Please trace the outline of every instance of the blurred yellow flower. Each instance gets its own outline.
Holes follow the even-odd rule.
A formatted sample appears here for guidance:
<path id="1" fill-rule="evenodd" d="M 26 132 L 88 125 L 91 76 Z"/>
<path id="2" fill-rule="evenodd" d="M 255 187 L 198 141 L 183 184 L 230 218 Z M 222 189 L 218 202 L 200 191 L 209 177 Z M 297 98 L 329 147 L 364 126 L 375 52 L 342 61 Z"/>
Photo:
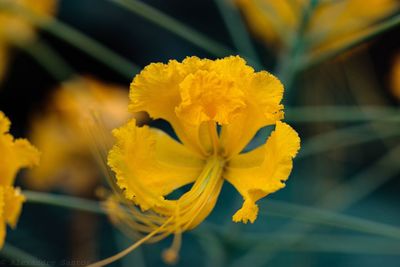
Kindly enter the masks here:
<path id="1" fill-rule="evenodd" d="M 25 198 L 20 192 L 19 188 L 14 188 L 13 186 L 16 174 L 22 168 L 27 167 L 31 167 L 38 164 L 39 160 L 39 152 L 25 139 L 14 139 L 9 133 L 10 122 L 1 111 L 0 114 L 0 194 L 0 248 L 3 246 L 6 233 L 6 223 L 13 228 L 15 227 Z"/>
<path id="2" fill-rule="evenodd" d="M 244 198 L 244 205 L 232 216 L 235 222 L 254 222 L 258 212 L 256 201 L 284 187 L 292 168 L 292 160 L 300 146 L 300 140 L 296 132 L 288 125 L 280 121 L 283 117 L 283 107 L 280 103 L 283 95 L 283 87 L 279 80 L 266 71 L 256 72 L 240 57 L 232 56 L 217 60 L 200 59 L 196 57 L 188 57 L 182 63 L 172 60 L 167 64 L 157 63 L 151 64 L 135 77 L 131 85 L 130 98 L 131 102 L 129 106 L 132 112 L 145 111 L 153 118 L 166 120 L 171 124 L 180 141 L 175 140 L 162 131 L 146 126 L 138 127 L 134 119 L 113 132 L 117 142 L 109 154 L 109 164 L 116 175 L 116 182 L 123 191 L 125 197 L 141 208 L 143 215 L 134 212 L 138 222 L 138 230 L 165 237 L 170 234 L 178 235 L 199 225 L 212 211 L 220 193 L 224 180 L 232 184 Z M 275 125 L 275 129 L 265 144 L 250 152 L 241 153 L 259 129 L 268 125 Z M 164 257 L 165 261 L 174 261 L 180 242 L 174 241 L 173 247 L 165 252 Z M 169 197 L 172 192 L 188 184 L 192 184 L 191 189 L 176 199 Z M 109 209 L 114 221 L 122 216 L 120 210 L 117 215 Z"/>
<path id="3" fill-rule="evenodd" d="M 26 19 L 18 14 L 3 8 L 3 10 L 0 5 L 0 82 L 4 73 L 8 57 L 7 55 L 9 47 L 15 44 L 22 44 L 32 40 L 35 36 L 35 28 L 33 24 Z M 0 4 L 11 4 L 19 6 L 39 16 L 51 16 L 55 13 L 57 5 L 57 0 L 0 0 Z"/>
<path id="4" fill-rule="evenodd" d="M 394 60 L 394 61 L 390 78 L 390 87 L 393 94 L 399 101 L 400 99 L 400 54 L 397 54 L 397 55 Z"/>
<path id="5" fill-rule="evenodd" d="M 331 49 L 335 47 L 339 47 L 348 42 L 356 35 L 365 30 L 370 26 L 399 10 L 400 5 L 398 0 L 370 0 L 367 4 L 362 0 L 343 0 L 341 1 L 319 1 L 312 13 L 309 23 L 306 28 L 305 34 L 311 51 L 318 51 Z M 310 1 L 304 0 L 296 0 L 292 1 L 286 0 L 279 1 L 269 0 L 235 0 L 235 1 L 248 22 L 249 26 L 257 36 L 263 39 L 265 43 L 279 47 L 284 47 L 287 42 L 292 42 L 291 38 L 299 28 L 303 11 L 310 3 Z"/>
<path id="6" fill-rule="evenodd" d="M 87 123 L 95 112 L 102 120 L 103 124 L 98 135 L 107 135 L 110 130 L 121 125 L 133 116 L 126 109 L 128 102 L 128 92 L 119 86 L 109 84 L 90 78 L 83 78 L 79 77 L 63 84 L 60 88 L 56 89 L 44 114 L 39 114 L 33 119 L 32 124 L 30 139 L 43 153 L 40 167 L 30 170 L 26 180 L 27 186 L 39 190 L 48 190 L 56 188 L 65 190 L 71 193 L 80 195 L 92 193 L 93 187 L 98 183 L 99 172 L 92 155 L 91 146 L 93 142 L 87 132 Z"/>

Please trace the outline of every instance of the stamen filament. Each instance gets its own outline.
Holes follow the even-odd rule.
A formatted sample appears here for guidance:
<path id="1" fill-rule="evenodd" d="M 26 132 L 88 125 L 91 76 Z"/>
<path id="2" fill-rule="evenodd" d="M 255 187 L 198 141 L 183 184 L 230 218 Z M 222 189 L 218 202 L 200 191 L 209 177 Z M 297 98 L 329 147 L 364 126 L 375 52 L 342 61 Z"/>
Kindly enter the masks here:
<path id="1" fill-rule="evenodd" d="M 113 256 L 97 262 L 89 265 L 86 267 L 101 267 L 112 263 L 122 258 L 131 252 L 150 239 L 158 233 L 170 222 L 172 218 L 169 218 L 165 223 L 155 230 L 132 245 L 124 250 Z"/>

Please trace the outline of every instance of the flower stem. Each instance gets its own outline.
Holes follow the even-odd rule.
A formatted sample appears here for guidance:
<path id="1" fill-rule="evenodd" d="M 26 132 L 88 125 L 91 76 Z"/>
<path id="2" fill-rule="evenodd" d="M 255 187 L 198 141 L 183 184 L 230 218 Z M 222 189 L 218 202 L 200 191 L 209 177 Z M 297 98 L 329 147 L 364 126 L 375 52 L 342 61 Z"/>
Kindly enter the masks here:
<path id="1" fill-rule="evenodd" d="M 55 79 L 60 82 L 62 82 L 74 75 L 76 73 L 74 71 L 64 59 L 45 42 L 41 40 L 36 40 L 36 41 L 27 45 L 21 44 L 16 44 L 17 46 L 31 56 L 38 63 Z"/>
<path id="2" fill-rule="evenodd" d="M 37 192 L 25 190 L 24 189 L 23 193 L 26 197 L 28 203 L 46 204 L 49 205 L 60 207 L 73 209 L 90 212 L 100 214 L 106 214 L 106 212 L 100 207 L 99 202 L 80 198 L 76 197 L 66 196 L 54 194 Z"/>
<path id="3" fill-rule="evenodd" d="M 203 49 L 213 55 L 219 57 L 229 55 L 235 53 L 229 48 L 211 39 L 199 32 L 189 27 L 173 18 L 158 10 L 150 6 L 143 1 L 131 0 L 107 0 L 131 12 L 136 14 L 157 25 L 175 34 L 189 42 Z"/>
<path id="4" fill-rule="evenodd" d="M 51 266 L 49 261 L 37 259 L 37 258 L 18 248 L 6 243 L 2 249 L 0 251 L 0 255 L 5 258 L 11 261 L 12 266 L 28 266 L 26 267 L 33 266 L 40 266 L 44 267 L 47 266 Z"/>
<path id="5" fill-rule="evenodd" d="M 101 62 L 108 66 L 125 77 L 129 79 L 141 69 L 133 63 L 120 56 L 105 46 L 94 39 L 54 18 L 50 17 L 39 16 L 20 6 L 7 1 L 7 3 L 3 3 L 3 0 L 0 4 L 0 9 L 5 9 L 20 15 L 39 27 L 43 29 L 73 46 L 81 50 Z"/>
<path id="6" fill-rule="evenodd" d="M 255 48 L 252 42 L 248 32 L 245 26 L 241 17 L 240 13 L 233 3 L 227 0 L 213 0 L 218 8 L 221 15 L 227 28 L 233 42 L 238 52 L 249 61 L 250 64 L 254 66 L 258 70 L 263 69 L 263 65 L 259 59 Z"/>

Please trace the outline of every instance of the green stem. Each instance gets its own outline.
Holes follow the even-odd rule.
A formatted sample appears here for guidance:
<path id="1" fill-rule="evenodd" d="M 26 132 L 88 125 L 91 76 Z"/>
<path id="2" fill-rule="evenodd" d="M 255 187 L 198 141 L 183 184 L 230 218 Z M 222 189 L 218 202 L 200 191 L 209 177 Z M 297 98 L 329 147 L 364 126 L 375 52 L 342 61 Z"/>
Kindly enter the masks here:
<path id="1" fill-rule="evenodd" d="M 88 200 L 76 197 L 67 196 L 36 192 L 32 191 L 24 190 L 22 195 L 25 195 L 28 203 L 32 203 L 43 204 L 60 207 L 79 210 L 89 212 L 95 213 L 103 215 L 107 213 L 102 209 L 97 201 Z"/>
<path id="2" fill-rule="evenodd" d="M 373 234 L 400 240 L 400 228 L 393 226 L 347 215 L 323 209 L 289 203 L 283 201 L 271 200 L 265 200 L 260 208 L 260 215 L 282 217 L 315 224 L 316 225 L 324 225 L 339 228 L 352 230 L 358 232 L 363 232 L 369 234 Z"/>
<path id="3" fill-rule="evenodd" d="M 227 0 L 214 0 L 217 6 L 231 37 L 236 48 L 239 53 L 240 54 L 249 60 L 250 64 L 254 66 L 258 70 L 264 69 L 260 61 L 255 48 L 253 45 L 248 32 L 243 22 L 239 12 L 232 2 L 228 2 Z"/>
<path id="4" fill-rule="evenodd" d="M 270 200 L 266 202 L 265 206 L 262 210 L 267 210 L 266 214 L 281 217 L 287 217 L 322 225 L 326 225 L 349 229 L 362 232 L 375 234 L 400 239 L 400 230 L 396 227 L 350 216 L 340 214 L 315 208 L 291 204 L 280 201 Z M 23 193 L 27 198 L 28 203 L 33 203 L 50 205 L 65 208 L 73 209 L 101 214 L 106 214 L 105 212 L 96 201 L 93 201 L 75 197 L 28 191 L 24 190 Z M 304 216 L 305 213 L 309 216 Z"/>
<path id="5" fill-rule="evenodd" d="M 54 18 L 39 16 L 20 6 L 11 3 L 7 1 L 7 3 L 0 2 L 0 8 L 4 8 L 22 16 L 34 24 L 73 46 L 79 49 L 106 65 L 128 79 L 130 79 L 141 69 L 133 63 L 120 56 L 92 38 L 69 26 Z"/>
<path id="6" fill-rule="evenodd" d="M 300 68 L 299 60 L 303 55 L 305 47 L 304 46 L 304 36 L 307 29 L 314 10 L 318 4 L 318 0 L 311 0 L 307 7 L 304 10 L 297 30 L 293 34 L 292 40 L 289 43 L 289 47 L 284 51 L 279 59 L 276 73 L 277 75 L 285 86 L 287 97 L 286 95 L 286 99 L 290 98 L 293 83 L 296 76 Z"/>
<path id="7" fill-rule="evenodd" d="M 49 266 L 54 265 L 54 263 L 49 261 L 37 259 L 37 258 L 22 250 L 7 243 L 6 243 L 2 249 L 0 251 L 0 255 L 10 261 L 11 265 L 18 266 L 37 266 Z"/>
<path id="8" fill-rule="evenodd" d="M 57 37 L 81 50 L 109 67 L 128 79 L 132 79 L 133 76 L 139 72 L 140 68 L 135 64 L 131 62 L 120 56 L 100 43 L 77 30 L 55 19 L 54 19 L 40 25 L 42 28 Z"/>
<path id="9" fill-rule="evenodd" d="M 134 13 L 159 26 L 177 35 L 191 43 L 203 49 L 213 55 L 219 57 L 234 54 L 234 51 L 224 45 L 217 42 L 209 38 L 203 34 L 189 27 L 173 18 L 141 1 L 133 0 L 107 0 L 124 8 L 129 11 Z"/>
<path id="10" fill-rule="evenodd" d="M 324 123 L 329 122 L 359 122 L 368 121 L 391 122 L 396 123 L 400 122 L 399 109 L 397 108 L 393 108 L 374 106 L 311 106 L 309 107 L 286 107 L 285 112 L 285 120 L 287 121 L 299 123 L 313 123 L 320 122 Z"/>
<path id="11" fill-rule="evenodd" d="M 302 252 L 342 253 L 351 254 L 367 254 L 390 255 L 399 255 L 400 251 L 398 248 L 399 242 L 389 241 L 381 238 L 361 236 L 345 235 L 311 234 L 307 235 L 307 238 L 295 243 L 291 243 L 294 234 L 283 233 L 275 234 L 276 233 L 262 234 L 256 233 L 258 234 L 244 234 L 235 239 L 227 239 L 228 242 L 234 246 L 240 248 L 245 248 L 252 247 L 252 245 L 257 244 L 257 253 L 262 257 L 263 253 L 259 252 L 273 252 L 276 246 L 281 246 L 285 251 Z"/>
<path id="12" fill-rule="evenodd" d="M 60 57 L 58 53 L 51 48 L 47 43 L 41 40 L 37 40 L 33 43 L 27 44 L 28 45 L 19 44 L 18 47 L 23 50 L 39 63 L 46 71 L 54 77 L 57 81 L 62 82 L 74 75 L 74 71 L 64 59 Z"/>
<path id="13" fill-rule="evenodd" d="M 392 127 L 392 125 L 388 125 L 384 122 L 376 122 L 372 123 L 366 123 L 359 125 L 351 126 L 325 133 L 323 133 L 311 138 L 305 143 L 296 159 L 298 159 L 335 149 L 343 148 L 355 145 L 359 145 L 365 143 L 380 139 L 393 137 L 400 135 L 400 129 L 397 127 Z M 379 132 L 377 133 L 371 132 L 371 126 L 379 126 Z"/>

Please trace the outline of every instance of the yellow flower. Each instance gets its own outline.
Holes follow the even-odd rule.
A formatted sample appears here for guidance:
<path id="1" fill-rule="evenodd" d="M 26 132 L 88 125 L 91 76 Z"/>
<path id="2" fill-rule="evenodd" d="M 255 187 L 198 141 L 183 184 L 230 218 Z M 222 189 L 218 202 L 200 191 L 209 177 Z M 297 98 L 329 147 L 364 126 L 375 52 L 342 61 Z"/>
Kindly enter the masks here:
<path id="1" fill-rule="evenodd" d="M 17 41 L 20 42 L 25 42 L 34 38 L 35 34 L 35 30 L 33 25 L 26 19 L 20 15 L 13 12 L 5 9 L 0 9 L 0 41 L 4 41 L 13 42 Z M 0 3 L 6 4 L 11 3 L 15 5 L 19 6 L 37 15 L 42 16 L 50 16 L 55 13 L 57 4 L 57 0 L 34 0 L 36 1 L 28 0 L 0 0 Z"/>
<path id="2" fill-rule="evenodd" d="M 292 160 L 300 146 L 300 140 L 297 134 L 289 125 L 280 121 L 283 117 L 282 104 L 283 87 L 279 80 L 266 71 L 256 72 L 240 57 L 231 56 L 214 61 L 195 57 L 188 57 L 181 63 L 171 59 L 168 64 L 156 63 L 148 66 L 132 81 L 130 95 L 130 108 L 131 112 L 146 111 L 153 118 L 166 120 L 171 124 L 180 141 L 175 140 L 162 131 L 146 126 L 138 127 L 134 119 L 113 132 L 117 142 L 109 154 L 109 164 L 116 175 L 116 182 L 123 191 L 126 198 L 141 207 L 142 215 L 134 210 L 129 211 L 138 222 L 140 231 L 148 232 L 161 238 L 172 233 L 178 235 L 199 225 L 212 211 L 220 193 L 224 181 L 228 181 L 237 189 L 244 199 L 243 206 L 232 216 L 235 222 L 254 222 L 258 212 L 256 201 L 284 187 L 292 168 Z M 275 124 L 275 129 L 265 144 L 250 152 L 241 153 L 260 128 Z M 176 200 L 168 196 L 173 192 L 188 184 L 192 184 L 190 189 Z M 178 246 L 174 244 L 172 250 L 167 250 L 164 256 L 166 260 L 172 260 Z"/>
<path id="3" fill-rule="evenodd" d="M 351 40 L 374 24 L 398 11 L 400 5 L 397 0 L 369 0 L 367 6 L 363 0 L 344 0 L 342 1 L 320 1 L 315 8 L 311 15 L 310 22 L 307 26 L 305 33 L 306 38 L 310 44 L 310 48 L 313 52 L 331 49 L 341 46 Z M 310 3 L 310 1 L 302 0 L 289 1 L 287 0 L 278 1 L 270 0 L 236 0 L 235 2 L 242 11 L 252 31 L 263 40 L 266 44 L 273 44 L 278 47 L 285 46 L 285 43 L 290 42 L 290 38 L 298 29 L 303 11 Z"/>
<path id="4" fill-rule="evenodd" d="M 35 28 L 33 24 L 20 15 L 6 9 L 0 7 L 0 82 L 4 73 L 8 58 L 9 47 L 15 44 L 23 44 L 30 41 L 35 38 Z M 13 4 L 21 7 L 39 16 L 45 17 L 54 15 L 56 10 L 57 0 L 0 0 L 0 4 Z"/>
<path id="5" fill-rule="evenodd" d="M 39 153 L 26 139 L 19 139 L 15 140 L 9 133 L 10 122 L 1 111 L 0 114 L 0 155 L 2 155 L 0 158 L 0 248 L 3 246 L 6 233 L 6 223 L 13 228 L 15 227 L 25 198 L 20 192 L 19 188 L 14 188 L 13 186 L 15 177 L 20 168 L 31 167 L 38 164 L 39 160 Z"/>
<path id="6" fill-rule="evenodd" d="M 71 193 L 80 195 L 91 194 L 94 187 L 98 182 L 99 173 L 92 157 L 91 142 L 85 126 L 95 112 L 102 119 L 103 125 L 95 134 L 100 135 L 107 135 L 112 129 L 121 125 L 133 116 L 127 111 L 128 99 L 128 92 L 119 86 L 105 83 L 88 77 L 84 78 L 80 77 L 69 81 L 55 90 L 47 109 L 43 114 L 39 114 L 33 119 L 31 128 L 30 139 L 43 153 L 40 166 L 30 171 L 26 180 L 27 186 L 39 190 L 49 190 L 54 188 L 63 189 Z"/>

